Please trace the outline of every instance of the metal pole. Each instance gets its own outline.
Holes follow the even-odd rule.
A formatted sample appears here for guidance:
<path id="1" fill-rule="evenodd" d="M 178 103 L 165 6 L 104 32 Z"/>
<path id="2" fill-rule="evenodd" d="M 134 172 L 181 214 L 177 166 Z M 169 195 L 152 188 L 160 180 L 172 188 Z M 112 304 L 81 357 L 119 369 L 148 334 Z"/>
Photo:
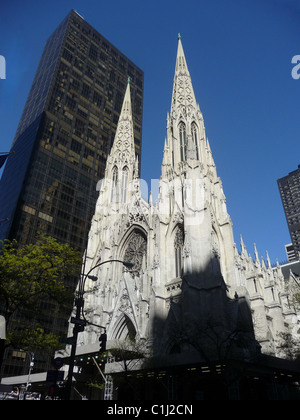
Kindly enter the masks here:
<path id="1" fill-rule="evenodd" d="M 71 398 L 72 380 L 73 382 L 73 374 L 75 362 L 76 351 L 78 335 L 79 331 L 81 330 L 79 324 L 75 324 L 73 330 L 73 340 L 71 350 L 69 366 L 68 377 L 66 387 L 66 400 L 70 400 Z M 80 297 L 75 300 L 76 310 L 76 314 L 75 318 L 76 320 L 80 320 L 81 308 L 82 310 L 83 304 L 83 299 L 84 298 Z"/>
<path id="2" fill-rule="evenodd" d="M 30 362 L 28 375 L 26 387 L 26 391 L 28 391 L 28 388 L 29 386 L 31 373 L 34 365 L 34 353 L 32 352 L 28 352 L 29 356 L 29 358 Z"/>
<path id="3" fill-rule="evenodd" d="M 86 321 L 83 319 L 81 319 L 81 312 L 83 312 L 84 300 L 83 298 L 84 294 L 84 290 L 85 282 L 92 270 L 106 263 L 114 262 L 118 262 L 123 264 L 126 268 L 132 268 L 134 264 L 124 261 L 114 259 L 116 260 L 108 260 L 97 264 L 89 270 L 87 274 L 83 275 L 83 273 L 81 274 L 78 287 L 78 297 L 75 299 L 76 313 L 74 320 L 75 324 L 73 330 L 72 344 L 70 356 L 69 366 L 68 377 L 66 385 L 66 400 L 71 400 L 71 392 L 72 386 L 73 374 L 75 363 L 76 349 L 77 345 L 78 333 L 84 331 L 84 326 L 86 325 Z M 86 254 L 85 257 L 85 261 L 83 267 L 83 271 L 84 273 L 86 258 Z"/>
<path id="4" fill-rule="evenodd" d="M 75 363 L 76 350 L 77 344 L 78 334 L 80 330 L 79 324 L 75 324 L 73 330 L 72 344 L 71 349 L 69 366 L 68 377 L 66 385 L 66 400 L 71 400 L 71 393 L 74 367 Z M 83 274 L 84 274 L 87 255 L 85 251 L 84 262 L 83 264 L 78 286 L 78 296 L 75 300 L 76 311 L 75 318 L 76 320 L 80 320 L 80 316 L 84 303 L 83 299 L 84 287 Z"/>

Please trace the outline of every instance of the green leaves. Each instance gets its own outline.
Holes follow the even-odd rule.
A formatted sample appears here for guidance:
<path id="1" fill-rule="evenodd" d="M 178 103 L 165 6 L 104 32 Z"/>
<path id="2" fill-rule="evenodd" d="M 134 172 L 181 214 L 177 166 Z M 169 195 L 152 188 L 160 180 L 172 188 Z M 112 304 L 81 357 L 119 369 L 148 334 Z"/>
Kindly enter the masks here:
<path id="1" fill-rule="evenodd" d="M 34 244 L 30 244 L 19 248 L 16 241 L 5 241 L 0 249 L 0 307 L 1 313 L 5 316 L 9 329 L 18 331 L 22 330 L 20 323 L 24 316 L 33 324 L 38 325 L 37 319 L 41 318 L 43 307 L 47 310 L 52 310 L 51 304 L 47 305 L 42 305 L 42 301 L 57 303 L 63 305 L 73 299 L 73 290 L 71 294 L 66 280 L 74 276 L 78 277 L 80 272 L 81 262 L 81 257 L 79 253 L 71 248 L 68 244 L 64 244 L 57 242 L 54 238 L 43 236 Z M 18 318 L 19 322 L 14 321 L 15 329 L 11 322 L 9 322 Z M 36 341 L 38 342 L 38 335 L 36 335 Z M 30 337 L 28 331 L 26 336 Z"/>
<path id="2" fill-rule="evenodd" d="M 19 347 L 25 350 L 36 349 L 45 349 L 47 350 L 52 349 L 56 349 L 60 347 L 59 340 L 57 336 L 51 333 L 45 333 L 44 329 L 41 328 L 31 329 L 26 328 L 21 330 L 14 330 L 8 334 L 8 339 L 12 344 L 13 342 L 15 347 Z"/>

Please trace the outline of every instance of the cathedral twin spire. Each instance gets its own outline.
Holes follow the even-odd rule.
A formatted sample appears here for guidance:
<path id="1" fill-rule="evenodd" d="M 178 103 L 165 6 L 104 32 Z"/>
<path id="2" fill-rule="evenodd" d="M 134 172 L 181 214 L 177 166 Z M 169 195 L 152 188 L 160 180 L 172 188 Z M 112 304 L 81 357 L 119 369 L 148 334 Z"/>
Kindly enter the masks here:
<path id="1" fill-rule="evenodd" d="M 186 111 L 196 111 L 197 105 L 190 75 L 186 61 L 181 40 L 181 36 L 179 34 L 178 40 L 178 44 L 176 61 L 175 72 L 173 87 L 172 103 L 171 108 L 171 116 L 178 116 L 182 111 L 182 117 Z"/>
<path id="2" fill-rule="evenodd" d="M 164 149 L 164 157 L 162 167 L 162 177 L 165 178 L 171 173 L 178 173 L 182 170 L 184 162 L 192 160 L 207 164 L 213 163 L 208 142 L 206 138 L 202 114 L 196 100 L 191 79 L 186 60 L 180 35 L 178 38 L 178 44 L 170 116 L 169 114 L 167 119 L 167 136 Z M 128 82 L 118 123 L 113 146 L 107 161 L 106 176 L 112 180 L 112 187 L 121 180 L 127 184 L 133 179 L 138 177 L 138 164 L 135 152 L 133 125 L 130 90 L 130 79 Z"/>
<path id="3" fill-rule="evenodd" d="M 190 160 L 200 161 L 204 164 L 207 163 L 207 152 L 209 148 L 206 138 L 202 114 L 196 100 L 193 87 L 184 52 L 180 35 L 179 35 L 174 79 L 170 114 L 167 119 L 167 136 L 164 153 L 163 170 L 164 174 L 172 172 L 179 173 L 183 166 L 183 162 Z"/>
<path id="4" fill-rule="evenodd" d="M 109 186 L 108 190 L 107 205 L 119 203 L 127 203 L 129 196 L 129 186 L 133 179 L 138 177 L 138 159 L 135 153 L 134 136 L 132 110 L 130 88 L 130 79 L 128 79 L 127 85 L 115 136 L 113 145 L 107 160 L 105 175 L 106 182 Z"/>
<path id="5" fill-rule="evenodd" d="M 285 314 L 291 314 L 284 289 L 283 275 L 274 273 L 268 260 L 269 267 L 267 271 L 258 263 L 258 255 L 255 248 L 256 261 L 253 265 L 243 244 L 241 256 L 237 251 L 234 241 L 231 219 L 228 214 L 221 181 L 217 176 L 209 145 L 206 138 L 202 114 L 196 100 L 181 41 L 179 37 L 170 116 L 168 118 L 159 198 L 156 204 L 146 203 L 132 186 L 137 186 L 138 168 L 135 152 L 130 92 L 130 84 L 128 83 L 112 149 L 107 160 L 106 170 L 89 236 L 86 272 L 101 258 L 104 262 L 115 258 L 135 262 L 138 271 L 121 273 L 120 269 L 109 264 L 106 273 L 98 273 L 102 280 L 96 295 L 87 295 L 90 312 L 94 314 L 96 324 L 107 325 L 109 338 L 123 338 L 125 333 L 137 332 L 137 337 L 149 339 L 156 345 L 161 341 L 161 348 L 165 350 L 172 337 L 157 329 L 158 324 L 168 326 L 168 324 L 154 322 L 158 315 L 161 320 L 177 319 L 179 327 L 199 319 L 201 324 L 194 324 L 197 329 L 210 325 L 212 318 L 220 333 L 219 337 L 225 344 L 229 334 L 234 333 L 239 322 L 237 309 L 241 307 L 244 316 L 247 302 L 254 302 L 252 308 L 254 325 L 261 344 L 268 353 L 275 343 L 270 332 L 285 331 L 283 327 L 289 320 Z M 276 288 L 285 302 L 286 313 L 280 312 Z M 92 345 L 95 335 L 89 332 Z M 245 355 L 245 347 L 237 349 Z M 249 337 L 248 320 L 246 342 Z"/>
<path id="6" fill-rule="evenodd" d="M 134 133 L 133 128 L 133 123 L 131 102 L 130 87 L 130 79 L 128 79 L 127 87 L 126 90 L 120 115 L 118 123 L 113 146 L 111 150 L 110 156 L 113 156 L 115 160 L 118 164 L 127 163 L 129 164 L 131 161 L 135 159 Z"/>

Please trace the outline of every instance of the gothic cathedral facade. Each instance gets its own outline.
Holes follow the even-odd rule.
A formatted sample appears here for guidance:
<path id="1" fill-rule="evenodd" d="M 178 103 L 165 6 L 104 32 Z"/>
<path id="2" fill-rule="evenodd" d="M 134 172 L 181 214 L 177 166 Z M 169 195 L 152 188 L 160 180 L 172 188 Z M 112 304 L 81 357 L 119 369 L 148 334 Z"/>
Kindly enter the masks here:
<path id="1" fill-rule="evenodd" d="M 105 177 L 99 186 L 99 195 L 89 235 L 85 258 L 85 273 L 90 272 L 99 279 L 95 283 L 87 277 L 85 287 L 85 317 L 90 323 L 80 335 L 78 344 L 79 352 L 97 351 L 99 347 L 99 325 L 106 328 L 108 343 L 129 338 L 145 340 L 153 354 L 170 360 L 185 355 L 191 360 L 223 359 L 229 351 L 231 356 L 248 360 L 260 353 L 282 357 L 280 342 L 282 334 L 290 332 L 297 336 L 299 315 L 289 299 L 289 286 L 294 280 L 285 281 L 279 266 L 272 268 L 269 259 L 259 260 L 256 249 L 254 260 L 248 253 L 242 239 L 240 253 L 234 242 L 232 223 L 226 207 L 226 200 L 205 132 L 204 120 L 195 96 L 182 44 L 179 37 L 171 107 L 167 120 L 167 132 L 164 148 L 158 199 L 152 203 L 151 192 L 148 200 L 142 197 L 139 175 L 139 163 L 135 153 L 129 81 L 126 92 L 113 146 L 107 161 Z M 126 261 L 134 264 L 133 268 L 127 268 L 117 261 Z M 118 260 L 93 269 L 99 262 Z"/>

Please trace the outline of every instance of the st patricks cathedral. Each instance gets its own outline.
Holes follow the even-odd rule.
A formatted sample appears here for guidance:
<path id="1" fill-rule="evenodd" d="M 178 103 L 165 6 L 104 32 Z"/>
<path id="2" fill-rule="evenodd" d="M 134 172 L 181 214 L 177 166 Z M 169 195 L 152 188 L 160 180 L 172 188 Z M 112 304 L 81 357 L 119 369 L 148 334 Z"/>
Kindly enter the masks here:
<path id="1" fill-rule="evenodd" d="M 135 153 L 130 91 L 130 80 L 127 86 L 113 146 L 107 161 L 105 177 L 99 186 L 99 196 L 92 221 L 84 263 L 84 274 L 91 273 L 93 278 L 86 276 L 84 314 L 88 324 L 79 336 L 76 355 L 96 354 L 99 350 L 100 325 L 106 329 L 108 350 L 118 342 L 129 340 L 146 344 L 149 366 L 158 366 L 159 370 L 179 367 L 188 369 L 192 372 L 202 366 L 223 366 L 230 360 L 253 364 L 265 357 L 275 360 L 287 358 L 283 348 L 283 338 L 288 336 L 299 340 L 299 313 L 290 299 L 295 278 L 284 279 L 280 266 L 272 267 L 269 258 L 261 261 L 254 247 L 255 258 L 251 258 L 241 238 L 241 252 L 236 248 L 231 219 L 227 211 L 226 202 L 221 180 L 218 176 L 211 150 L 205 131 L 203 116 L 195 97 L 192 83 L 181 41 L 179 36 L 170 113 L 167 117 L 167 132 L 164 147 L 158 198 L 153 203 L 151 195 L 146 199 L 142 196 L 139 175 L 139 163 Z M 188 395 L 199 391 L 202 396 L 206 393 L 198 382 Z M 116 363 L 107 363 L 105 370 L 113 376 Z M 171 398 L 181 386 L 172 384 Z M 125 267 L 120 261 L 131 262 L 133 267 Z M 148 365 L 138 365 L 140 371 Z M 187 396 L 182 392 L 176 395 Z"/>

